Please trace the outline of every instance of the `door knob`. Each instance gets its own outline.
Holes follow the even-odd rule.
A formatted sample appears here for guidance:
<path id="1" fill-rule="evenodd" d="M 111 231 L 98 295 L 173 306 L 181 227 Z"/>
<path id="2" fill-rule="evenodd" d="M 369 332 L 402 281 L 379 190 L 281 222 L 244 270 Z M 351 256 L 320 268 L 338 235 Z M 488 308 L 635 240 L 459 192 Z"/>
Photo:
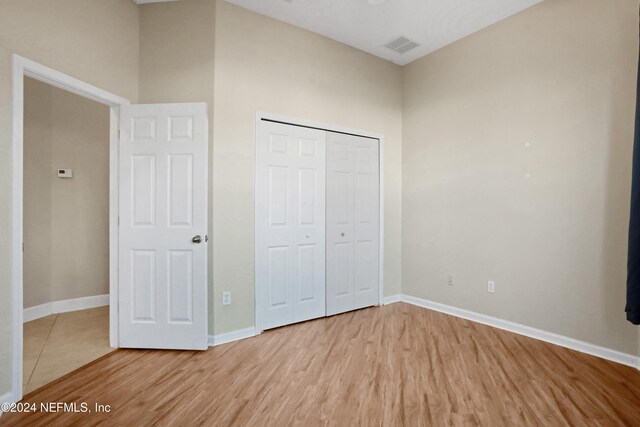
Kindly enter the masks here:
<path id="1" fill-rule="evenodd" d="M 343 231 L 341 234 L 341 237 L 344 237 L 345 235 L 345 234 Z"/>
<path id="2" fill-rule="evenodd" d="M 192 242 L 198 244 L 202 242 L 202 237 L 199 235 L 197 235 L 192 238 Z"/>

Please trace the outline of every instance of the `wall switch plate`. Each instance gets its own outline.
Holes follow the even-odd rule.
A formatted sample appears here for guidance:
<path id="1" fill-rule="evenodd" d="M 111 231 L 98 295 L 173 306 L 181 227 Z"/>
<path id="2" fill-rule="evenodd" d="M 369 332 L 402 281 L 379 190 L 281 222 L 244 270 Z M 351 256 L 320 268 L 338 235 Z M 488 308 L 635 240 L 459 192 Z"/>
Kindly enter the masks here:
<path id="1" fill-rule="evenodd" d="M 222 303 L 224 305 L 230 305 L 231 303 L 231 296 L 230 292 L 223 292 L 223 296 Z"/>
<path id="2" fill-rule="evenodd" d="M 57 176 L 60 178 L 72 178 L 73 176 L 73 174 L 72 169 L 58 169 L 57 172 Z"/>
<path id="3" fill-rule="evenodd" d="M 453 273 L 449 273 L 448 276 L 448 286 L 454 286 L 454 277 Z"/>
<path id="4" fill-rule="evenodd" d="M 490 280 L 488 282 L 488 286 L 487 291 L 490 293 L 495 293 L 495 282 Z"/>

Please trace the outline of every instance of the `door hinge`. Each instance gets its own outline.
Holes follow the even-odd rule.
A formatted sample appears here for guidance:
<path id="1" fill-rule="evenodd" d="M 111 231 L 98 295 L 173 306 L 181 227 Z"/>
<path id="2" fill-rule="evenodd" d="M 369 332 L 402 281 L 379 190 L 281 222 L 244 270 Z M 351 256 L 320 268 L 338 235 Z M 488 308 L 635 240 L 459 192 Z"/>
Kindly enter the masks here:
<path id="1" fill-rule="evenodd" d="M 22 251 L 24 254 L 24 241 L 22 244 Z"/>

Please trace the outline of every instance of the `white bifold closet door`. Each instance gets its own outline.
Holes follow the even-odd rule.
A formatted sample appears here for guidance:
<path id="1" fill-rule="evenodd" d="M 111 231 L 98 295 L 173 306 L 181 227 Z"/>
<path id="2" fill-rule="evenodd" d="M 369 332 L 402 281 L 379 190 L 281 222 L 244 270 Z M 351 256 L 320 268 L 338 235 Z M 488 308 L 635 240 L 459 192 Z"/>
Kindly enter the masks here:
<path id="1" fill-rule="evenodd" d="M 326 233 L 327 255 L 327 315 L 330 315 L 379 304 L 379 220 L 380 205 L 379 162 L 379 141 L 375 139 L 337 133 L 327 132 L 327 176 L 326 203 L 327 225 Z"/>
<path id="2" fill-rule="evenodd" d="M 260 121 L 257 128 L 256 175 L 256 292 L 257 326 L 263 330 L 324 316 L 325 310 L 325 132 L 318 130 L 265 121 Z"/>

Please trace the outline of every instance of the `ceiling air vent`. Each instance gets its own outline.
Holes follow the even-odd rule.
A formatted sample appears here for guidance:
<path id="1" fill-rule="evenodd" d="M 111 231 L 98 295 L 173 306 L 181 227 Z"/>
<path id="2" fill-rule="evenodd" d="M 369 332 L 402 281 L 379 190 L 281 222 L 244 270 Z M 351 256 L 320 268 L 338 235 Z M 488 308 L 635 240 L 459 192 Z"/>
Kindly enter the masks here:
<path id="1" fill-rule="evenodd" d="M 395 51 L 401 54 L 403 54 L 412 49 L 420 45 L 412 41 L 401 35 L 384 46 Z"/>

